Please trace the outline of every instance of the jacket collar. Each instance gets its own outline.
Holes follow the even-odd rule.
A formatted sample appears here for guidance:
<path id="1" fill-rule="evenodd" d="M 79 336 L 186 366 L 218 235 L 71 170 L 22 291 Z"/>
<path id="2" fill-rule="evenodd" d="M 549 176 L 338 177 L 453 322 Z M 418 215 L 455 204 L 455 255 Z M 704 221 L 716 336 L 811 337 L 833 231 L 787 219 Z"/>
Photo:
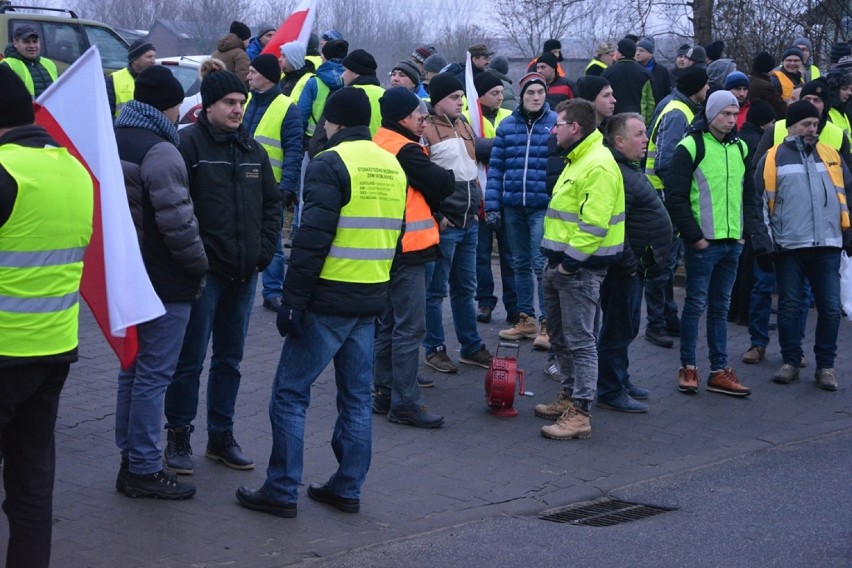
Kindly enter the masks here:
<path id="1" fill-rule="evenodd" d="M 370 130 L 368 126 L 355 126 L 353 127 L 347 127 L 339 131 L 332 136 L 325 145 L 324 150 L 330 149 L 342 143 L 347 142 L 361 140 L 371 140 Z"/>

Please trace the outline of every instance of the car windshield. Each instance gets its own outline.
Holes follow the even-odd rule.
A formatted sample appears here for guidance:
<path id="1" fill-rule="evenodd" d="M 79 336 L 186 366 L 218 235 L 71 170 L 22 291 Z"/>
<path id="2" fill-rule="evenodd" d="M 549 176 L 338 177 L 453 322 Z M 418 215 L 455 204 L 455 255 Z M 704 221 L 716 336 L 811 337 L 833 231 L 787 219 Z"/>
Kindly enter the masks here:
<path id="1" fill-rule="evenodd" d="M 185 96 L 188 97 L 192 96 L 199 92 L 200 86 L 200 80 L 197 68 L 187 67 L 183 67 L 176 65 L 167 63 L 163 65 L 171 71 L 181 84 L 185 92 Z"/>

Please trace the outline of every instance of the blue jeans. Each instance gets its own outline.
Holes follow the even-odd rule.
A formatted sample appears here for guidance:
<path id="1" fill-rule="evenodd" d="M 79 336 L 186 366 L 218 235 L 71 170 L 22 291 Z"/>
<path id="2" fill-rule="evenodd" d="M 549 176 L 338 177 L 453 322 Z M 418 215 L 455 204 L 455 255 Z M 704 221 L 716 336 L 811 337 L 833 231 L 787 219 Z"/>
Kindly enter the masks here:
<path id="1" fill-rule="evenodd" d="M 534 286 L 537 290 L 539 301 L 539 314 L 541 318 L 545 318 L 545 306 L 542 289 L 542 274 L 546 260 L 540 249 L 544 230 L 544 220 L 546 209 L 531 209 L 523 207 L 504 207 L 504 220 L 512 256 L 512 262 L 515 278 L 515 288 L 517 295 L 517 310 L 533 317 L 537 314 L 534 305 Z M 535 285 L 532 277 L 535 276 Z"/>
<path id="2" fill-rule="evenodd" d="M 569 275 L 559 273 L 557 267 L 546 267 L 543 276 L 543 291 L 552 353 L 556 356 L 563 377 L 562 388 L 575 400 L 594 401 L 598 376 L 598 361 L 595 322 L 600 303 L 600 287 L 606 275 L 606 269 L 598 270 L 579 269 L 576 273 Z"/>
<path id="3" fill-rule="evenodd" d="M 603 314 L 602 322 L 597 341 L 598 364 L 597 387 L 598 400 L 609 401 L 617 398 L 631 386 L 628 369 L 629 365 L 628 351 L 630 345 L 637 336 L 640 328 L 643 282 L 637 274 L 630 276 L 617 274 L 614 270 L 610 270 L 603 281 L 600 291 L 600 302 Z"/>
<path id="4" fill-rule="evenodd" d="M 683 240 L 676 236 L 673 240 L 669 257 L 663 273 L 653 278 L 648 279 L 645 285 L 644 294 L 647 318 L 646 329 L 661 333 L 667 329 L 678 328 L 678 307 L 673 294 L 673 280 L 679 257 L 684 248 Z"/>
<path id="5" fill-rule="evenodd" d="M 814 350 L 817 368 L 833 368 L 836 356 L 840 317 L 840 280 L 839 275 L 841 248 L 817 247 L 783 251 L 776 255 L 776 269 L 779 294 L 778 328 L 783 362 L 797 366 L 803 353 L 801 328 L 802 300 L 805 294 L 805 281 L 810 282 L 818 314 L 815 335 Z"/>
<path id="6" fill-rule="evenodd" d="M 507 315 L 517 313 L 517 296 L 515 289 L 514 272 L 512 266 L 511 250 L 506 232 L 505 224 L 495 231 L 486 223 L 479 221 L 478 240 L 476 256 L 476 267 L 477 285 L 475 298 L 478 305 L 488 307 L 493 310 L 497 304 L 497 298 L 494 294 L 494 278 L 492 273 L 491 258 L 494 234 L 496 233 L 502 288 L 502 299 Z"/>
<path id="7" fill-rule="evenodd" d="M 159 443 L 162 428 L 164 401 L 167 387 L 171 383 L 190 314 L 191 303 L 165 303 L 166 312 L 163 316 L 137 326 L 139 348 L 136 360 L 131 366 L 119 371 L 115 424 L 115 439 L 123 459 L 128 459 L 130 473 L 144 475 L 155 473 L 163 468 L 161 448 Z"/>
<path id="8" fill-rule="evenodd" d="M 235 404 L 241 378 L 240 365 L 243 355 L 245 338 L 254 302 L 257 277 L 256 273 L 245 282 L 234 281 L 212 272 L 207 275 L 206 286 L 201 296 L 193 303 L 189 320 L 174 377 L 166 392 L 165 411 L 168 428 L 180 428 L 190 426 L 197 414 L 201 373 L 212 334 L 212 353 L 207 388 L 207 432 L 232 431 Z"/>
<path id="9" fill-rule="evenodd" d="M 749 331 L 752 345 L 766 348 L 769 343 L 769 323 L 771 311 L 772 295 L 776 287 L 776 273 L 763 271 L 755 260 L 753 270 L 755 282 L 751 294 L 749 305 Z M 806 279 L 804 286 L 805 292 L 801 302 L 801 337 L 804 339 L 812 294 Z"/>
<path id="10" fill-rule="evenodd" d="M 427 265 L 426 279 L 428 283 L 426 294 L 426 325 L 427 333 L 423 344 L 427 354 L 446 344 L 443 325 L 442 302 L 449 292 L 455 332 L 461 347 L 461 356 L 470 356 L 484 346 L 476 325 L 476 307 L 474 301 L 476 285 L 476 251 L 478 236 L 478 223 L 465 228 L 449 227 L 441 232 L 439 246 L 442 257 L 433 263 Z"/>
<path id="11" fill-rule="evenodd" d="M 390 288 L 384 312 L 380 318 L 375 343 L 375 357 L 372 369 L 374 385 L 378 391 L 391 394 L 391 407 L 395 409 L 419 406 L 420 390 L 417 381 L 420 345 L 425 335 L 425 280 L 426 264 L 418 265 L 400 265 L 392 269 L 390 276 Z"/>
<path id="12" fill-rule="evenodd" d="M 339 467 L 327 482 L 331 492 L 341 497 L 358 499 L 371 462 L 371 427 L 372 421 L 371 396 L 375 317 L 346 317 L 307 312 L 303 333 L 300 337 L 286 336 L 275 376 L 269 408 L 273 439 L 272 449 L 263 490 L 276 502 L 296 503 L 303 473 L 305 419 L 310 400 L 310 387 L 330 362 L 334 361 L 338 417 L 332 434 L 331 445 Z"/>
<path id="13" fill-rule="evenodd" d="M 733 285 L 736 277 L 739 257 L 744 246 L 736 240 L 710 241 L 708 248 L 697 250 L 690 246 L 685 246 L 684 251 L 686 278 L 686 296 L 681 319 L 681 336 L 680 355 L 682 365 L 696 365 L 696 351 L 699 319 L 703 312 L 707 311 L 706 322 L 711 372 L 727 368 L 727 317 Z"/>
<path id="14" fill-rule="evenodd" d="M 283 248 L 280 228 L 274 254 L 270 263 L 262 273 L 262 296 L 264 300 L 275 299 L 280 299 L 283 294 L 283 286 L 286 264 L 286 255 Z M 283 219 L 283 207 L 282 209 L 282 221 Z"/>

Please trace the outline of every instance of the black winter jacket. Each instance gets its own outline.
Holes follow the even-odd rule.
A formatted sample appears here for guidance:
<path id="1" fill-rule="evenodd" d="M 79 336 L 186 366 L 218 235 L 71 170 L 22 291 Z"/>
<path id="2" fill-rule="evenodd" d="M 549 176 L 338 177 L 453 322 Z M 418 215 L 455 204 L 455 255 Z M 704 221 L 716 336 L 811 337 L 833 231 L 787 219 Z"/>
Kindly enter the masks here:
<path id="1" fill-rule="evenodd" d="M 271 261 L 282 229 L 281 194 L 276 183 L 266 151 L 250 137 L 242 125 L 235 133 L 217 131 L 202 112 L 197 123 L 180 131 L 179 149 L 184 159 L 189 177 L 189 187 L 211 271 L 224 277 L 237 281 L 245 281 L 255 272 L 262 271 Z"/>
<path id="2" fill-rule="evenodd" d="M 304 183 L 304 204 L 298 229 L 294 237 L 284 283 L 283 303 L 300 310 L 307 310 L 317 313 L 357 317 L 380 315 L 384 309 L 389 286 L 388 282 L 371 284 L 341 282 L 322 279 L 320 275 L 336 233 L 341 209 L 351 200 L 351 181 L 345 164 L 336 152 L 323 152 L 314 157 L 307 167 Z M 361 140 L 372 140 L 368 126 L 346 127 L 332 136 L 327 145 L 328 150 L 343 142 Z"/>

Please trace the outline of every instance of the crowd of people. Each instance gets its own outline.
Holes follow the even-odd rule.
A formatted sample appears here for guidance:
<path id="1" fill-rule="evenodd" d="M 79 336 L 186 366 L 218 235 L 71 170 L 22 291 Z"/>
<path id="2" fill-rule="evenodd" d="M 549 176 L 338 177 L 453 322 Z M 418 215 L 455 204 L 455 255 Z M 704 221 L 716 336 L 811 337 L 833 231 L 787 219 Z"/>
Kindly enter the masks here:
<path id="1" fill-rule="evenodd" d="M 839 388 L 834 363 L 840 325 L 840 251 L 852 252 L 847 196 L 852 181 L 848 104 L 852 50 L 846 43 L 832 47 L 832 65 L 824 73 L 812 62 L 810 41 L 796 37 L 778 65 L 767 51 L 756 56 L 748 75 L 724 54 L 723 42 L 681 47 L 672 70 L 655 60 L 655 39 L 630 36 L 598 46 L 582 77 L 567 77 L 558 40 L 549 40 L 521 78 L 509 77 L 507 61 L 481 43 L 468 49 L 477 99 L 466 100 L 465 63 L 450 62 L 432 46 L 422 45 L 393 67 L 384 89 L 373 54 L 351 47 L 336 29 L 265 53 L 275 27 L 263 23 L 253 38 L 250 27 L 235 20 L 201 69 L 201 110 L 196 123 L 178 131 L 176 124 L 184 90 L 169 70 L 155 64 L 156 47 L 144 39 L 130 45 L 127 67 L 108 77 L 107 88 L 129 204 L 148 276 L 165 307 L 165 315 L 138 326 L 139 356 L 118 374 L 116 436 L 121 458 L 115 489 L 129 497 L 190 498 L 196 489 L 182 477 L 193 473 L 191 436 L 198 411 L 201 376 L 211 341 L 206 403 L 207 457 L 241 471 L 255 467 L 234 437 L 241 360 L 259 278 L 265 308 L 275 312 L 283 343 L 269 407 L 273 442 L 264 485 L 238 488 L 237 499 L 244 507 L 288 518 L 296 516 L 311 384 L 333 362 L 339 415 L 330 441 L 340 467 L 323 483 L 308 485 L 307 496 L 348 513 L 359 512 L 361 487 L 371 463 L 371 415 L 385 415 L 391 424 L 439 428 L 445 419 L 422 404 L 422 390 L 435 384 L 419 365 L 447 374 L 459 371 L 447 348 L 442 303 L 448 295 L 461 364 L 488 369 L 493 359 L 476 325 L 493 319 L 497 305 L 491 257 L 496 242 L 506 324 L 498 336 L 549 352 L 545 372 L 561 385 L 552 403 L 535 405 L 543 437 L 558 440 L 590 438 L 592 406 L 630 413 L 648 412 L 649 390 L 630 381 L 628 352 L 640 332 L 642 298 L 647 310 L 645 340 L 669 349 L 679 337 L 681 367 L 672 381 L 684 394 L 695 395 L 703 381 L 707 391 L 738 397 L 752 394 L 728 363 L 727 322 L 747 323 L 753 342 L 741 361 L 759 365 L 768 348 L 772 292 L 779 293 L 777 325 L 783 364 L 772 380 L 787 385 L 809 364 L 802 347 L 809 307 L 816 305 L 815 385 L 829 392 Z M 63 382 L 77 353 L 77 298 L 82 258 L 91 230 L 91 182 L 80 165 L 33 120 L 32 100 L 57 77 L 54 64 L 39 56 L 39 30 L 25 24 L 14 31 L 13 52 L 0 67 L 0 334 L 0 421 L 10 536 L 9 565 L 46 565 L 49 554 L 56 407 Z M 709 374 L 697 369 L 699 318 L 706 312 Z M 680 310 L 673 296 L 674 276 L 683 258 L 686 298 Z M 286 208 L 295 210 L 289 260 L 281 241 Z"/>

